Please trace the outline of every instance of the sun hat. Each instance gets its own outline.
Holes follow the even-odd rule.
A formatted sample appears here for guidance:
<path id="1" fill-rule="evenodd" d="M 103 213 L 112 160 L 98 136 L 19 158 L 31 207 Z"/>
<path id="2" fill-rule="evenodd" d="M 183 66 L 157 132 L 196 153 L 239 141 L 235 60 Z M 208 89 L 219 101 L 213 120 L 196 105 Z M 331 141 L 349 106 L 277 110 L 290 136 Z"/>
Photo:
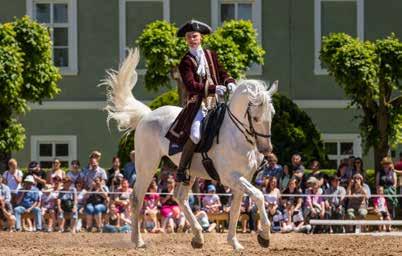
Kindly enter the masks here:
<path id="1" fill-rule="evenodd" d="M 392 159 L 389 157 L 384 157 L 381 162 L 382 165 L 387 164 L 393 164 Z"/>
<path id="2" fill-rule="evenodd" d="M 24 182 L 29 182 L 34 184 L 35 182 L 34 177 L 31 175 L 30 175 L 26 176 L 26 178 L 24 180 Z"/>
<path id="3" fill-rule="evenodd" d="M 53 186 L 51 184 L 47 184 L 42 188 L 42 192 L 52 192 L 53 190 Z"/>
<path id="4" fill-rule="evenodd" d="M 210 184 L 209 186 L 208 184 L 207 191 L 210 192 L 214 191 L 215 193 L 216 189 L 215 186 L 212 184 Z"/>

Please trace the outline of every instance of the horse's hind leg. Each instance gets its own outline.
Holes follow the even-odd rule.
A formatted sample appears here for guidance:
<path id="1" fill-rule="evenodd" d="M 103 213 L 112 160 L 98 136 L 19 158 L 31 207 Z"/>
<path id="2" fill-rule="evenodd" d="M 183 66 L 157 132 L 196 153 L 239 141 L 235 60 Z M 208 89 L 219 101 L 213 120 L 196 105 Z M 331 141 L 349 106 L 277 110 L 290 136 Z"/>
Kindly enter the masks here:
<path id="1" fill-rule="evenodd" d="M 230 219 L 229 226 L 229 230 L 227 239 L 230 244 L 232 245 L 233 249 L 237 250 L 241 250 L 245 248 L 239 243 L 239 242 L 236 236 L 236 230 L 238 221 L 240 214 L 240 208 L 243 195 L 243 191 L 233 190 L 233 195 L 231 204 Z"/>
<path id="2" fill-rule="evenodd" d="M 132 208 L 132 230 L 131 239 L 137 248 L 141 248 L 145 247 L 145 244 L 141 237 L 139 225 L 139 220 L 144 199 L 144 197 L 160 162 L 160 157 L 156 154 L 146 157 L 141 157 L 142 152 L 137 150 L 136 159 L 136 164 L 137 178 L 135 183 L 133 192 L 131 200 Z"/>
<path id="3" fill-rule="evenodd" d="M 188 195 L 193 184 L 196 178 L 192 177 L 190 181 L 190 185 L 184 185 L 181 183 L 176 187 L 175 191 L 174 196 L 180 207 L 183 211 L 187 220 L 189 221 L 194 236 L 191 242 L 191 245 L 195 248 L 202 248 L 204 243 L 204 238 L 202 232 L 202 228 L 195 217 L 189 204 Z"/>

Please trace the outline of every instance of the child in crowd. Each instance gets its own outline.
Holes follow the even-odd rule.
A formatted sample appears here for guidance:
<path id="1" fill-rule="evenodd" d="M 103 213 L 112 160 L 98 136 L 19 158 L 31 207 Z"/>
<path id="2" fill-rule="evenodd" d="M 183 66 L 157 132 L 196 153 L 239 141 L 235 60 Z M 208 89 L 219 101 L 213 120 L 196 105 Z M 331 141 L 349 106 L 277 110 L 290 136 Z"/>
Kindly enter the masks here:
<path id="1" fill-rule="evenodd" d="M 77 204 L 77 193 L 76 189 L 73 185 L 70 177 L 67 176 L 63 178 L 63 187 L 58 196 L 57 203 L 59 215 L 59 231 L 64 233 L 65 219 L 65 215 L 68 214 L 71 216 L 71 232 L 74 233 L 76 232 L 76 221 L 78 217 Z"/>
<path id="2" fill-rule="evenodd" d="M 144 218 L 143 222 L 144 232 L 153 233 L 165 232 L 160 228 L 160 224 L 157 218 L 157 216 L 156 211 L 145 210 L 144 214 Z"/>
<path id="3" fill-rule="evenodd" d="M 43 193 L 41 199 L 41 204 L 42 216 L 44 216 L 44 219 L 48 221 L 47 226 L 47 232 L 52 232 L 54 227 L 54 223 L 56 222 L 56 212 L 55 214 L 56 206 L 56 201 L 58 197 L 58 191 L 54 191 L 52 185 L 48 184 L 42 189 Z"/>
<path id="4" fill-rule="evenodd" d="M 199 206 L 198 205 L 194 205 L 192 210 L 197 220 L 201 226 L 203 230 L 203 232 L 212 232 L 216 227 L 216 223 L 210 223 L 208 217 L 207 213 L 205 211 L 201 210 Z"/>
<path id="5" fill-rule="evenodd" d="M 118 209 L 114 203 L 110 203 L 109 205 L 109 209 L 105 217 L 105 224 L 102 228 L 103 233 L 127 233 L 131 231 L 131 227 L 129 225 L 122 222 L 120 216 L 121 216 Z"/>
<path id="6" fill-rule="evenodd" d="M 208 213 L 212 214 L 216 214 L 220 212 L 222 204 L 221 205 L 220 199 L 218 195 L 216 195 L 216 189 L 214 185 L 213 184 L 209 184 L 207 188 L 208 195 L 204 196 L 203 200 L 202 198 L 202 203 L 204 210 Z"/>
<path id="7" fill-rule="evenodd" d="M 384 196 L 384 189 L 382 186 L 378 186 L 377 189 L 377 193 L 379 196 L 374 198 L 373 200 L 374 208 L 375 212 L 377 213 L 381 220 L 386 220 L 390 221 L 391 219 L 389 211 L 387 206 L 387 202 L 385 197 Z M 391 227 L 390 226 L 390 225 L 382 225 L 384 226 L 380 226 L 380 231 L 385 231 L 390 232 Z"/>

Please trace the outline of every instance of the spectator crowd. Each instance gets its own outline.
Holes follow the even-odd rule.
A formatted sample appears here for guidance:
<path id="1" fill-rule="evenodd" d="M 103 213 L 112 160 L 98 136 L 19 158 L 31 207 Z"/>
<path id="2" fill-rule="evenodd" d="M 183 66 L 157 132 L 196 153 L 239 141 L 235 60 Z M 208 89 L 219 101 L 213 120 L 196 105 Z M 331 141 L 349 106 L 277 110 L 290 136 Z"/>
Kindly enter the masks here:
<path id="1" fill-rule="evenodd" d="M 30 162 L 26 173 L 21 172 L 15 159 L 9 159 L 8 168 L 0 177 L 0 227 L 4 230 L 34 232 L 83 232 L 130 232 L 131 212 L 129 200 L 136 180 L 135 159 L 135 151 L 130 152 L 131 161 L 122 168 L 119 157 L 113 157 L 111 168 L 107 171 L 99 166 L 100 152 L 94 151 L 90 154 L 87 165 L 81 166 L 78 160 L 72 161 L 68 171 L 63 170 L 59 158 L 53 161 L 52 169 L 47 172 L 41 169 L 40 164 L 35 161 Z M 341 161 L 335 175 L 329 176 L 321 172 L 319 161 L 313 160 L 309 165 L 310 172 L 305 170 L 301 155 L 294 154 L 289 165 L 280 165 L 274 153 L 268 153 L 253 180 L 254 184 L 261 189 L 265 196 L 265 204 L 272 226 L 272 232 L 324 232 L 333 233 L 357 231 L 358 227 L 329 226 L 313 227 L 309 224 L 311 219 L 365 219 L 368 214 L 373 214 L 377 219 L 390 220 L 394 217 L 398 208 L 398 197 L 391 197 L 397 194 L 397 174 L 402 174 L 402 153 L 395 165 L 388 156 L 381 161 L 382 168 L 376 172 L 375 187 L 370 188 L 366 171 L 361 158 L 350 157 Z M 175 188 L 175 169 L 163 164 L 161 169 L 149 186 L 141 214 L 141 232 L 158 233 L 186 232 L 190 227 L 182 211 L 171 195 Z M 212 232 L 220 224 L 213 222 L 214 216 L 227 214 L 230 210 L 231 204 L 230 188 L 214 181 L 200 179 L 193 189 L 201 194 L 190 195 L 189 202 L 196 217 L 205 232 Z M 246 196 L 242 199 L 239 226 L 242 232 L 253 232 L 259 229 L 259 213 L 254 202 Z M 379 230 L 390 231 L 391 226 L 381 226 Z"/>

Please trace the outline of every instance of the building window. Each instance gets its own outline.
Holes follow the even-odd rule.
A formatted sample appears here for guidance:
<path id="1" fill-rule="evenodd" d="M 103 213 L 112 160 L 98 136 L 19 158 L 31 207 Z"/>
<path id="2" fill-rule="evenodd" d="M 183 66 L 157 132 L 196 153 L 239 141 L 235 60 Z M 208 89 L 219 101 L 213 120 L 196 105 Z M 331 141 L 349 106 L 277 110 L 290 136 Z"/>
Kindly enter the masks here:
<path id="1" fill-rule="evenodd" d="M 330 33 L 344 32 L 354 37 L 359 37 L 362 41 L 364 38 L 364 0 L 315 0 L 314 7 L 314 20 L 315 48 L 314 73 L 317 75 L 327 75 L 328 72 L 319 59 L 320 51 L 322 43 L 322 36 L 326 36 Z"/>
<path id="2" fill-rule="evenodd" d="M 40 162 L 42 168 L 51 168 L 53 160 L 57 158 L 60 160 L 62 167 L 68 167 L 72 160 L 77 159 L 77 141 L 76 136 L 31 136 L 31 159 Z"/>
<path id="3" fill-rule="evenodd" d="M 62 74 L 67 75 L 73 75 L 77 74 L 77 31 L 76 27 L 77 19 L 77 7 L 76 0 L 27 0 L 27 6 L 28 14 L 40 23 L 44 24 L 49 28 L 49 32 L 53 45 L 52 57 L 55 66 L 59 67 Z"/>
<path id="4" fill-rule="evenodd" d="M 262 4 L 262 0 L 211 0 L 211 25 L 214 30 L 219 26 L 225 21 L 235 19 L 249 20 L 253 22 L 254 27 L 257 32 L 257 39 L 260 44 L 262 41 L 262 25 L 261 20 Z M 247 73 L 249 75 L 262 75 L 262 65 L 252 64 Z"/>
<path id="5" fill-rule="evenodd" d="M 361 137 L 357 134 L 323 134 L 323 138 L 325 150 L 328 155 L 329 160 L 329 164 L 328 168 L 337 169 L 337 168 L 342 160 L 351 156 L 361 157 Z"/>

